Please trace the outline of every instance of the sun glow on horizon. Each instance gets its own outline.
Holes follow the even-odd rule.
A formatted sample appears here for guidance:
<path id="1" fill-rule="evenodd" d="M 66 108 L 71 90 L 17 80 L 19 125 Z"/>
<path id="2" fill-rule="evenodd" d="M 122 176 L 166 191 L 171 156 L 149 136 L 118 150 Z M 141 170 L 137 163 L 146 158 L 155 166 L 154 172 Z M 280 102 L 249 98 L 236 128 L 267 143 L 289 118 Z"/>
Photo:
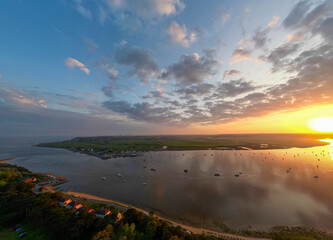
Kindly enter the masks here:
<path id="1" fill-rule="evenodd" d="M 319 132 L 323 132 L 328 133 L 333 132 L 333 117 L 318 117 L 320 118 L 315 118 L 310 120 L 308 123 L 312 130 Z"/>

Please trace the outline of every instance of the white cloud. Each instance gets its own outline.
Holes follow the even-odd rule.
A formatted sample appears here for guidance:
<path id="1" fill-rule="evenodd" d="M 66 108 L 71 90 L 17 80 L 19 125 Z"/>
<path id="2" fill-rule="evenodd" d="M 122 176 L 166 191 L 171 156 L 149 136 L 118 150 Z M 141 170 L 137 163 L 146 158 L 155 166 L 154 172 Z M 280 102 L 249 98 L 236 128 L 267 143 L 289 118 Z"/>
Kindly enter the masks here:
<path id="1" fill-rule="evenodd" d="M 78 67 L 84 72 L 88 75 L 89 75 L 90 71 L 84 64 L 73 58 L 70 57 L 65 60 L 65 62 L 66 66 L 73 69 L 73 68 Z"/>
<path id="2" fill-rule="evenodd" d="M 85 17 L 90 19 L 91 17 L 91 11 L 89 9 L 85 7 L 82 0 L 74 0 L 76 10 L 82 15 Z"/>
<path id="3" fill-rule="evenodd" d="M 176 21 L 172 22 L 168 28 L 168 31 L 167 31 L 170 36 L 172 41 L 176 43 L 180 44 L 185 47 L 189 47 L 190 43 L 194 42 L 196 39 L 196 35 L 197 34 L 193 33 L 188 34 L 187 29 L 185 25 L 179 25 Z"/>
<path id="4" fill-rule="evenodd" d="M 268 23 L 268 27 L 270 27 L 270 28 L 276 25 L 280 19 L 281 18 L 277 16 L 273 16 L 273 19 Z"/>

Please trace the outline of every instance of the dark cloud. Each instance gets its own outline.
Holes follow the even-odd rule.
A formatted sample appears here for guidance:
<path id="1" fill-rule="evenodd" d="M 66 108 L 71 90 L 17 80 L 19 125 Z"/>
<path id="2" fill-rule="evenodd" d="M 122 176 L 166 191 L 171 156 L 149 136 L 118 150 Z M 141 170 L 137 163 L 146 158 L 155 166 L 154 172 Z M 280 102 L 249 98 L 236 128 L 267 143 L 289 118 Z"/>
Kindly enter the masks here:
<path id="1" fill-rule="evenodd" d="M 264 46 L 265 46 L 266 42 L 267 42 L 268 38 L 267 36 L 270 30 L 270 28 L 265 28 L 267 29 L 258 29 L 255 31 L 253 36 L 252 39 L 251 39 L 254 44 L 255 49 L 256 48 L 260 48 Z"/>
<path id="2" fill-rule="evenodd" d="M 210 93 L 215 87 L 214 85 L 207 83 L 203 83 L 199 84 L 193 85 L 189 87 L 185 87 L 177 89 L 176 92 L 183 96 L 184 98 L 193 97 L 204 95 Z"/>
<path id="3" fill-rule="evenodd" d="M 131 76 L 134 76 L 139 78 L 143 83 L 147 83 L 150 77 L 155 75 L 158 71 L 158 66 L 150 50 L 144 49 L 139 47 L 131 46 L 127 45 L 121 47 L 116 50 L 115 55 L 115 59 L 116 63 L 121 65 L 130 66 L 131 70 L 127 73 Z"/>
<path id="4" fill-rule="evenodd" d="M 322 21 L 320 25 L 314 29 L 314 33 L 318 33 L 322 35 L 327 41 L 333 41 L 333 17 L 329 17 L 331 18 L 328 18 L 323 21 Z"/>
<path id="5" fill-rule="evenodd" d="M 236 49 L 235 49 L 231 57 L 230 63 L 228 64 L 233 64 L 241 61 L 250 59 L 251 57 L 251 53 L 252 51 L 248 49 L 240 48 Z"/>
<path id="6" fill-rule="evenodd" d="M 297 3 L 289 14 L 285 19 L 282 24 L 287 28 L 293 28 L 297 26 L 299 26 L 299 24 L 302 20 L 309 9 L 310 7 L 309 1 L 305 0 L 306 1 L 301 1 Z"/>
<path id="7" fill-rule="evenodd" d="M 297 43 L 287 42 L 278 47 L 274 48 L 272 52 L 266 57 L 268 58 L 264 58 L 261 56 L 258 58 L 265 59 L 273 64 L 273 71 L 281 70 L 286 61 L 285 58 L 294 53 L 299 49 L 300 45 L 301 44 Z"/>
<path id="8" fill-rule="evenodd" d="M 229 69 L 231 70 L 226 70 L 224 73 L 223 78 L 228 77 L 230 77 L 236 75 L 241 74 L 241 71 L 233 69 Z"/>
<path id="9" fill-rule="evenodd" d="M 213 93 L 213 97 L 223 98 L 232 97 L 238 96 L 238 95 L 255 90 L 256 89 L 255 85 L 254 87 L 251 82 L 248 82 L 242 79 L 238 79 L 240 80 L 233 80 L 229 82 L 219 84 L 219 85 L 214 94 Z"/>
<path id="10" fill-rule="evenodd" d="M 171 108 L 165 107 L 155 107 L 148 102 L 137 103 L 133 104 L 133 105 L 126 101 L 107 101 L 103 102 L 103 106 L 112 111 L 118 113 L 122 114 L 132 119 L 140 121 L 147 121 L 147 122 L 163 124 L 168 125 L 172 125 L 176 124 L 177 125 L 182 124 L 182 118 L 181 114 L 174 112 Z"/>
<path id="11" fill-rule="evenodd" d="M 164 79 L 173 78 L 180 84 L 186 85 L 193 84 L 201 83 L 207 78 L 215 74 L 216 68 L 219 64 L 217 60 L 213 56 L 213 52 L 207 51 L 205 55 L 201 57 L 196 53 L 189 55 L 184 55 L 181 57 L 179 62 L 167 67 L 165 72 L 162 73 L 161 77 Z"/>

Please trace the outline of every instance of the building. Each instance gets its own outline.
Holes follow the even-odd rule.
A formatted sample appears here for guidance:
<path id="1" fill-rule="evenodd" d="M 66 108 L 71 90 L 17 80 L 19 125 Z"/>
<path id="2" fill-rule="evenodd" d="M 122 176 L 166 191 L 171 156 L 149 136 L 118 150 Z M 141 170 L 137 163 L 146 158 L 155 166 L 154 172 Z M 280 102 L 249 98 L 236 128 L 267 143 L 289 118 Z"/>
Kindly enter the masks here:
<path id="1" fill-rule="evenodd" d="M 84 206 L 80 203 L 76 201 L 73 201 L 69 203 L 66 207 L 68 209 L 72 209 L 77 210 L 83 207 Z"/>
<path id="2" fill-rule="evenodd" d="M 116 222 L 119 222 L 123 217 L 121 213 L 119 211 L 117 214 Z"/>
<path id="3" fill-rule="evenodd" d="M 111 212 L 109 209 L 100 208 L 102 209 L 98 209 L 95 214 L 96 217 L 100 217 L 103 218 L 108 215 L 112 213 Z"/>
<path id="4" fill-rule="evenodd" d="M 81 212 L 92 213 L 95 211 L 94 209 L 84 206 L 80 208 L 76 211 L 76 213 L 77 215 L 81 213 Z"/>
<path id="5" fill-rule="evenodd" d="M 68 204 L 72 202 L 73 201 L 69 198 L 61 197 L 58 199 L 60 206 L 62 206 L 63 207 L 68 205 Z"/>

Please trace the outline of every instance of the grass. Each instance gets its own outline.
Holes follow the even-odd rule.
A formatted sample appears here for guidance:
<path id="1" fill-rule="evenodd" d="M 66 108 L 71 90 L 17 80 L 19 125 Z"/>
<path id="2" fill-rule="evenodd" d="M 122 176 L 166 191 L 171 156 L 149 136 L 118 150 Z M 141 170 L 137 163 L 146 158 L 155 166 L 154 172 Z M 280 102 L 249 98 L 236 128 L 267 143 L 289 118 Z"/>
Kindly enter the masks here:
<path id="1" fill-rule="evenodd" d="M 53 240 L 58 239 L 54 236 L 42 226 L 36 226 L 36 225 L 24 222 L 20 224 L 21 231 L 23 231 L 27 232 L 27 235 L 22 239 L 27 240 Z M 0 240 L 15 240 L 19 239 L 18 237 L 19 233 L 17 232 L 10 232 L 10 228 L 0 228 Z"/>
<path id="2" fill-rule="evenodd" d="M 80 147 L 81 148 L 98 150 L 99 149 L 114 151 L 139 150 L 145 151 L 154 150 L 161 150 L 163 146 L 168 146 L 167 150 L 184 150 L 217 149 L 220 147 L 225 147 L 233 149 L 239 149 L 242 147 L 246 147 L 254 149 L 262 149 L 261 144 L 267 144 L 267 149 L 279 149 L 295 147 L 310 147 L 314 146 L 325 145 L 325 143 L 319 142 L 318 139 L 333 137 L 333 135 L 303 134 L 232 134 L 228 135 L 208 135 L 164 136 L 123 136 L 101 137 L 81 137 L 61 142 L 41 143 L 36 146 L 72 149 Z M 86 150 L 87 155 L 91 153 Z"/>

